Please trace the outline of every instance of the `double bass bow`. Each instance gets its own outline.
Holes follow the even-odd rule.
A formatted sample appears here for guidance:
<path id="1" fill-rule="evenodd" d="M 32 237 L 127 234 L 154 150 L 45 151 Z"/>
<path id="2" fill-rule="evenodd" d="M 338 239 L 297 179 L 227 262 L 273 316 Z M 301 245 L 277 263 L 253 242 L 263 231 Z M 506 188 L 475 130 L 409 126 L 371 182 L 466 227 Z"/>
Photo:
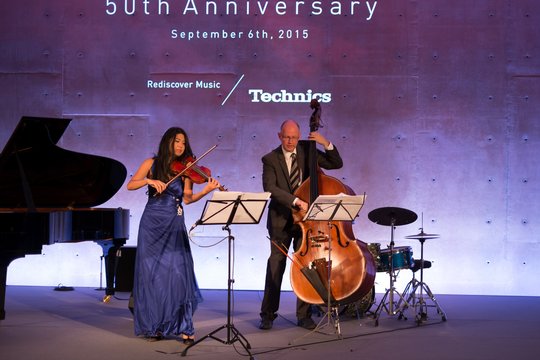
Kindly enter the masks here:
<path id="1" fill-rule="evenodd" d="M 329 303 L 333 306 L 342 305 L 359 300 L 367 294 L 373 288 L 376 271 L 375 261 L 366 244 L 356 238 L 352 230 L 352 221 L 323 221 L 303 220 L 305 214 L 297 210 L 293 215 L 295 223 L 299 225 L 302 231 L 302 238 L 301 245 L 292 255 L 293 265 L 290 272 L 291 286 L 296 295 L 304 301 L 312 304 L 321 305 Z M 318 166 L 316 144 L 314 140 L 309 142 L 309 176 L 299 187 L 295 192 L 295 196 L 311 205 L 319 195 L 354 194 L 352 189 L 335 178 L 324 174 Z M 317 99 L 313 99 L 310 104 L 313 111 L 310 120 L 310 131 L 314 132 L 319 130 L 321 109 Z"/>

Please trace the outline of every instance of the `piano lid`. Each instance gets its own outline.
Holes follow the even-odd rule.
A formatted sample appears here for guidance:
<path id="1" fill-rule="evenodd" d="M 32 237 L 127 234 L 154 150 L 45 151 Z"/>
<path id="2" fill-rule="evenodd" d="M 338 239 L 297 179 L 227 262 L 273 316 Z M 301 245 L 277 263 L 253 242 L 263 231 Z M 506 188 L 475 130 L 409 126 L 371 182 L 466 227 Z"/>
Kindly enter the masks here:
<path id="1" fill-rule="evenodd" d="M 22 117 L 17 126 L 0 155 L 0 208 L 70 208 L 93 207 L 108 201 L 122 187 L 127 175 L 127 171 L 124 165 L 116 160 L 100 156 L 81 153 L 63 149 L 56 145 L 72 119 L 28 117 Z"/>

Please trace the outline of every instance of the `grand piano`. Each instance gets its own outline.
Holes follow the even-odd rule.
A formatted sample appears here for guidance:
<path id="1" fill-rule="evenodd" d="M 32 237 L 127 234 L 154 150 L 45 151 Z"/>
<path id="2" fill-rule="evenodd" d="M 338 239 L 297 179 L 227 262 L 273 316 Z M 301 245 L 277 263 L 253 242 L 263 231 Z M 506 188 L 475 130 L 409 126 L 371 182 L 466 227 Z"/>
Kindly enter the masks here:
<path id="1" fill-rule="evenodd" d="M 41 254 L 42 246 L 58 243 L 93 241 L 102 247 L 105 264 L 106 281 L 105 298 L 114 294 L 114 267 L 116 250 L 126 243 L 129 236 L 129 210 L 120 208 L 96 208 L 116 194 L 125 181 L 127 173 L 125 166 L 118 161 L 104 157 L 74 152 L 56 146 L 72 119 L 54 118 L 22 117 L 0 155 L 0 320 L 5 318 L 5 301 L 7 269 L 11 262 L 28 254 Z"/>

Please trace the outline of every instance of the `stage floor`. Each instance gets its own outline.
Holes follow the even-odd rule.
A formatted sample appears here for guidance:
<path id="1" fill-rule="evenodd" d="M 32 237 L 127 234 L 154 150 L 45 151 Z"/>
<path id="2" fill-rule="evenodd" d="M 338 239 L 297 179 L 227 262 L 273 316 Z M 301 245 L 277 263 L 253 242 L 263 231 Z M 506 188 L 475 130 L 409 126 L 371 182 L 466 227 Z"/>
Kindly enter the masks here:
<path id="1" fill-rule="evenodd" d="M 366 359 L 387 360 L 406 359 L 447 360 L 468 359 L 481 360 L 530 358 L 537 355 L 540 338 L 540 297 L 436 295 L 437 301 L 446 314 L 445 322 L 435 308 L 429 308 L 427 320 L 417 326 L 412 309 L 405 311 L 406 320 L 382 311 L 377 325 L 372 317 L 357 318 L 343 313 L 339 318 L 341 338 L 327 317 L 313 317 L 322 321 L 319 331 L 311 332 L 295 326 L 295 294 L 290 292 L 283 292 L 280 316 L 275 320 L 273 330 L 263 331 L 258 329 L 258 316 L 262 293 L 258 291 L 233 291 L 232 325 L 251 345 L 250 351 L 255 359 Z M 128 293 L 119 293 L 108 303 L 102 302 L 103 292 L 89 288 L 76 288 L 72 291 L 55 291 L 49 287 L 8 286 L 6 294 L 6 319 L 0 322 L 0 351 L 2 360 L 21 359 L 95 359 L 103 360 L 178 359 L 185 347 L 178 339 L 168 339 L 157 342 L 151 342 L 134 336 L 132 317 L 128 309 Z M 240 341 L 227 344 L 229 334 L 232 341 L 233 331 L 227 331 L 227 290 L 203 290 L 204 301 L 195 315 L 196 337 L 201 338 L 215 330 L 221 329 L 213 335 L 217 338 L 208 337 L 188 350 L 185 359 L 217 359 L 221 360 L 247 358 L 246 350 Z M 375 304 L 370 309 L 374 312 L 383 294 L 375 294 Z"/>

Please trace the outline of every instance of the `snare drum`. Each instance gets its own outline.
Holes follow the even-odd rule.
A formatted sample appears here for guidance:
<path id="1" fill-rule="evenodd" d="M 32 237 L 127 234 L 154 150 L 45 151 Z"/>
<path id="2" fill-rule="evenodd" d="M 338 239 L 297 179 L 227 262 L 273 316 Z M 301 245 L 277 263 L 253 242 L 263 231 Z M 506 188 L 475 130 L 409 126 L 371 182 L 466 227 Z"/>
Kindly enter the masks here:
<path id="1" fill-rule="evenodd" d="M 390 255 L 392 254 L 392 264 L 394 270 L 407 269 L 411 268 L 413 263 L 412 254 L 412 248 L 408 246 L 403 246 L 401 247 L 394 247 L 392 253 L 391 253 L 390 249 L 385 249 L 380 251 L 380 267 L 378 267 L 377 271 L 384 272 L 390 272 Z"/>

